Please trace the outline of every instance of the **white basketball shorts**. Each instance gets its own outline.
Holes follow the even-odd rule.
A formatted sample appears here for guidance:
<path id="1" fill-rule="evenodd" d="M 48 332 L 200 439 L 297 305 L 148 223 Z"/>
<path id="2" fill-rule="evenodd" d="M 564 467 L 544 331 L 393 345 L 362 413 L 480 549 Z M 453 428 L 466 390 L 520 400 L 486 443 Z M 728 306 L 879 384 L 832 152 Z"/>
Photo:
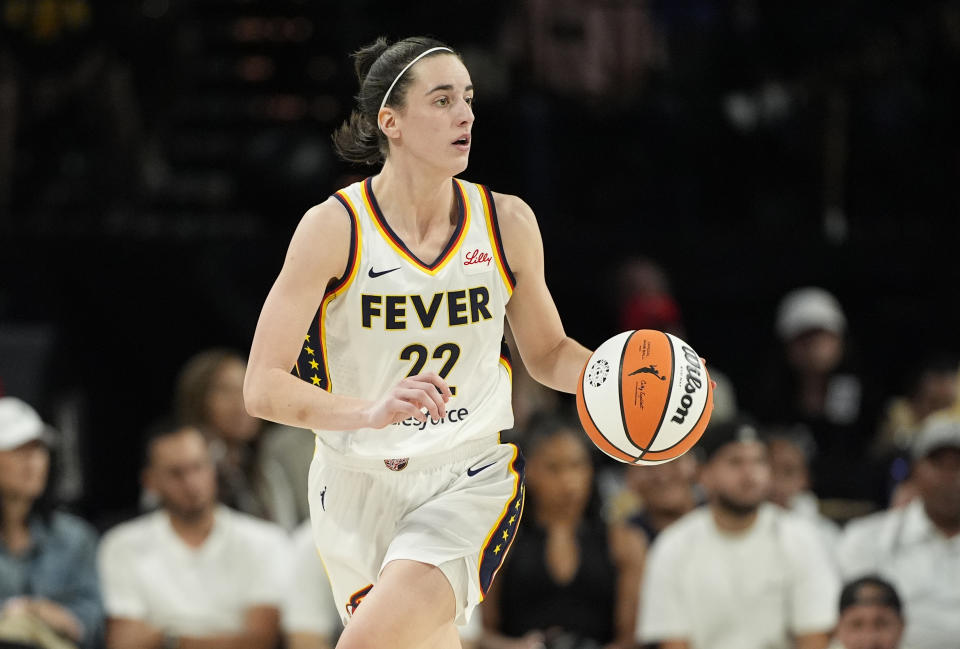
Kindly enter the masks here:
<path id="1" fill-rule="evenodd" d="M 456 624 L 466 624 L 474 608 L 482 601 L 504 559 L 518 529 L 524 501 L 524 459 L 514 444 L 500 444 L 497 435 L 465 443 L 454 451 L 439 455 L 408 458 L 352 458 L 330 453 L 319 443 L 309 472 L 309 499 L 314 540 L 327 571 L 337 606 L 344 625 L 376 583 L 382 569 L 392 560 L 407 559 L 438 566 L 452 585 L 457 603 Z"/>

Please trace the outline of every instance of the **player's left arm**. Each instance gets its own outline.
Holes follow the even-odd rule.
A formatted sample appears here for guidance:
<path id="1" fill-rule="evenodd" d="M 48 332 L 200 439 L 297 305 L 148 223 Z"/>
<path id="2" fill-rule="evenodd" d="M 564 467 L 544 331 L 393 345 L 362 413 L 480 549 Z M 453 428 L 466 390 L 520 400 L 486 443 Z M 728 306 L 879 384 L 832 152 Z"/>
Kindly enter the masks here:
<path id="1" fill-rule="evenodd" d="M 545 281 L 543 243 L 534 213 L 526 203 L 516 196 L 494 193 L 505 254 L 517 282 L 506 309 L 508 320 L 526 369 L 533 378 L 542 384 L 562 392 L 574 393 L 580 373 L 592 353 L 566 334 L 556 307 Z"/>

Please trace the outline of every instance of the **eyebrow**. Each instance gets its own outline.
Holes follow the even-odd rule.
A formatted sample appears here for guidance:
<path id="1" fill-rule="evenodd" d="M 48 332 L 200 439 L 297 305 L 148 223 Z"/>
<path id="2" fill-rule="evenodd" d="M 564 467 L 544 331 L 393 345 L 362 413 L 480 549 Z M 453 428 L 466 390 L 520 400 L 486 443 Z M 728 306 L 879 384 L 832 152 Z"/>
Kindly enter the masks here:
<path id="1" fill-rule="evenodd" d="M 452 84 L 443 84 L 435 87 L 426 92 L 425 95 L 428 95 L 440 90 L 448 91 L 452 91 L 454 88 Z M 465 91 L 471 91 L 475 88 L 472 84 L 465 87 Z"/>

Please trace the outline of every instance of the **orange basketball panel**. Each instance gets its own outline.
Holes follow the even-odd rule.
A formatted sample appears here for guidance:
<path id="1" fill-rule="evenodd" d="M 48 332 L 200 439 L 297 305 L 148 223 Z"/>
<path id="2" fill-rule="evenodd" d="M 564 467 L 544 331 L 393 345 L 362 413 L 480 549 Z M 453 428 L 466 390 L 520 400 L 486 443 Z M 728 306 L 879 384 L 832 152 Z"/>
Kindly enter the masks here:
<path id="1" fill-rule="evenodd" d="M 674 362 L 672 344 L 663 332 L 652 330 L 638 330 L 628 340 L 624 347 L 621 365 L 621 409 L 625 430 L 630 440 L 640 448 L 648 449 L 661 423 L 668 399 L 673 373 Z"/>

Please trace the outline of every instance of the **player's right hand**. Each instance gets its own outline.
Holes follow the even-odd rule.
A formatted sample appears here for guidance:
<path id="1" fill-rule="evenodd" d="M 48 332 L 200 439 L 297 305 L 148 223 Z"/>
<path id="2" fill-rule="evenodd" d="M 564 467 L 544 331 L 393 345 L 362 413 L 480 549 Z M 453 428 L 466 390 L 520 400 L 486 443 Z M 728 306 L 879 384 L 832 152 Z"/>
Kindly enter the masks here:
<path id="1" fill-rule="evenodd" d="M 367 411 L 368 427 L 376 429 L 411 418 L 424 422 L 428 416 L 436 420 L 443 418 L 446 413 L 445 404 L 451 396 L 450 390 L 444 379 L 434 372 L 423 372 L 403 379 L 385 395 L 370 406 Z"/>

